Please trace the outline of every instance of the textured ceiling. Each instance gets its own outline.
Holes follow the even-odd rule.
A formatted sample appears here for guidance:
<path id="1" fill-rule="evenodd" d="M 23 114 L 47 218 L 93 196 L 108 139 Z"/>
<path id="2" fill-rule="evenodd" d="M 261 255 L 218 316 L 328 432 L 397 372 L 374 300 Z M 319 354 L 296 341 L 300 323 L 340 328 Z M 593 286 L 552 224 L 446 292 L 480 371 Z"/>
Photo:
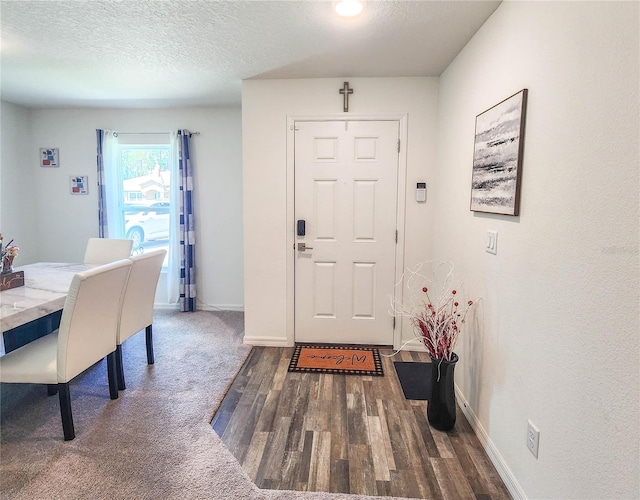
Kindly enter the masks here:
<path id="1" fill-rule="evenodd" d="M 203 1 L 183 0 L 55 1 L 2 0 L 0 4 L 1 37 L 0 86 L 2 100 L 30 107 L 92 106 L 99 107 L 166 107 L 239 105 L 242 79 L 280 78 L 438 76 L 498 6 L 500 1 L 407 1 L 366 1 L 362 15 L 352 19 L 343 19 L 334 14 L 332 1 Z"/>

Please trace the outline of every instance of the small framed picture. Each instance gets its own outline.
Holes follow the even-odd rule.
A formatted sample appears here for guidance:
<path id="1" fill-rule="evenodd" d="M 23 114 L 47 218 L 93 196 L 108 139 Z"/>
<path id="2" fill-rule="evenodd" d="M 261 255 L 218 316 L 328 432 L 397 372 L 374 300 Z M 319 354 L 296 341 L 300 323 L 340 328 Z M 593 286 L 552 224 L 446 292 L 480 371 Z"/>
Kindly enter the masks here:
<path id="1" fill-rule="evenodd" d="M 52 167 L 59 167 L 59 152 L 58 148 L 40 148 L 40 166 L 49 168 Z"/>
<path id="2" fill-rule="evenodd" d="M 70 176 L 70 191 L 72 195 L 84 195 L 88 194 L 88 176 Z"/>

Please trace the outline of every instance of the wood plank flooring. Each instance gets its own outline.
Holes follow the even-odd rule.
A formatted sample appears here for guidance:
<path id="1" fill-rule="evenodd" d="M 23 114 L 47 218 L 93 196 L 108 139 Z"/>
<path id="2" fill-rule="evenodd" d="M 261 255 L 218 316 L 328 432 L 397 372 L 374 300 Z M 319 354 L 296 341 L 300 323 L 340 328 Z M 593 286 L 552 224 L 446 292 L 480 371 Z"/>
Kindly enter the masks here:
<path id="1" fill-rule="evenodd" d="M 455 428 L 447 433 L 431 429 L 426 418 L 426 401 L 405 400 L 392 361 L 429 361 L 427 353 L 404 351 L 392 358 L 383 357 L 384 377 L 295 373 L 286 372 L 294 348 L 255 347 L 231 387 L 212 422 L 212 427 L 258 487 L 266 489 L 335 492 L 384 496 L 443 499 L 507 499 L 511 497 L 464 416 L 459 409 Z M 390 350 L 381 349 L 381 354 L 391 354 Z"/>

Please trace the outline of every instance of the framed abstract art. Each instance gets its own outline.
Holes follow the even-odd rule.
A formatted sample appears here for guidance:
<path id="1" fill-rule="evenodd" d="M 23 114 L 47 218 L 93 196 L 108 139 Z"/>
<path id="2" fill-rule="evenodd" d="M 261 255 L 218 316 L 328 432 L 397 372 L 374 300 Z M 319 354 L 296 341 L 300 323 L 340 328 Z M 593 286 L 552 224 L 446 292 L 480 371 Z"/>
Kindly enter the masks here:
<path id="1" fill-rule="evenodd" d="M 470 210 L 475 211 L 516 216 L 519 215 L 520 188 L 522 173 L 522 163 L 527 95 L 527 89 L 523 89 L 480 114 L 476 118 Z"/>

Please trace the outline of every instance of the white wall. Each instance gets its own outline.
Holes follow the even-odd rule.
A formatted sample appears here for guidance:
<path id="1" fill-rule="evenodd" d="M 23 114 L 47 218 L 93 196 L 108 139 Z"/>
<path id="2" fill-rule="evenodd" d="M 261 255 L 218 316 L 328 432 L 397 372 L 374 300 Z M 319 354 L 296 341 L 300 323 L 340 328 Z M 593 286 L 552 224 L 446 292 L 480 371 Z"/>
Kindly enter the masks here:
<path id="1" fill-rule="evenodd" d="M 639 4 L 635 2 L 504 2 L 443 74 L 440 81 L 434 245 L 434 258 L 453 259 L 469 290 L 483 298 L 476 327 L 466 332 L 457 370 L 457 384 L 493 449 L 516 480 L 517 493 L 532 498 L 639 498 L 639 246 L 639 37 Z M 475 116 L 524 87 L 529 88 L 520 217 L 498 216 L 469 212 L 469 200 Z M 539 457 L 536 461 L 525 445 L 528 418 L 541 430 Z M 497 257 L 484 252 L 485 235 L 487 229 L 499 231 Z"/>
<path id="2" fill-rule="evenodd" d="M 435 150 L 435 129 L 438 84 L 436 78 L 346 78 L 341 79 L 267 80 L 248 80 L 243 82 L 242 105 L 244 190 L 245 288 L 245 342 L 262 345 L 286 345 L 292 333 L 287 331 L 287 280 L 292 278 L 287 275 L 287 234 L 293 232 L 294 227 L 287 227 L 287 116 L 334 115 L 344 117 L 342 96 L 337 92 L 347 79 L 355 92 L 350 99 L 350 115 L 397 113 L 408 114 L 407 187 L 405 264 L 410 265 L 428 258 L 431 227 L 431 201 L 421 205 L 415 202 L 415 185 L 417 181 L 431 181 L 434 174 Z"/>
<path id="3" fill-rule="evenodd" d="M 2 157 L 2 183 L 21 177 L 28 171 L 28 184 L 16 206 L 9 207 L 12 215 L 3 212 L 3 222 L 9 217 L 19 217 L 23 209 L 35 210 L 30 231 L 34 236 L 29 246 L 30 253 L 20 263 L 25 264 L 31 261 L 82 261 L 87 238 L 98 235 L 96 177 L 96 128 L 113 129 L 122 132 L 162 132 L 184 128 L 201 133 L 192 139 L 195 169 L 197 308 L 243 309 L 242 227 L 241 113 L 239 108 L 205 108 L 200 109 L 129 110 L 79 109 L 43 109 L 28 111 L 29 141 L 21 147 L 21 163 L 10 164 Z M 39 147 L 58 147 L 60 154 L 60 168 L 39 168 Z M 69 195 L 69 179 L 70 175 L 87 175 L 89 179 L 89 193 L 86 197 Z M 3 113 L 2 130 L 4 144 L 8 128 Z M 8 109 L 18 108 L 9 104 Z"/>
<path id="4" fill-rule="evenodd" d="M 29 111 L 24 108 L 0 101 L 1 130 L 0 137 L 0 231 L 4 237 L 4 246 L 14 239 L 14 244 L 20 248 L 20 252 L 14 263 L 16 265 L 34 261 L 37 256 L 37 231 L 33 229 L 37 226 L 37 210 L 35 204 L 31 202 L 32 198 L 32 181 L 35 168 L 33 162 L 29 161 L 30 131 Z"/>

